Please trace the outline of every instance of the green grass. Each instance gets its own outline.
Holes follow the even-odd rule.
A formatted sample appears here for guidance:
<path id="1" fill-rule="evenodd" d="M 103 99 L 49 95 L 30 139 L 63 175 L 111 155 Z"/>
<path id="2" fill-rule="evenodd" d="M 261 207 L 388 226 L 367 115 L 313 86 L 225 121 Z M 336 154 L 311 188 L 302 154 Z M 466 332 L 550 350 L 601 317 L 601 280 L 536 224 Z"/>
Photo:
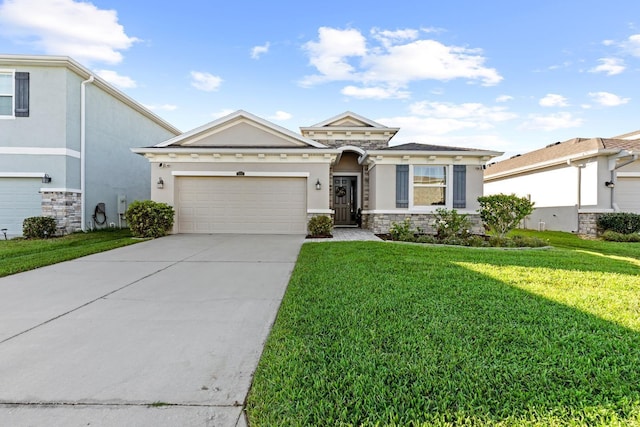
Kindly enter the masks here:
<path id="1" fill-rule="evenodd" d="M 0 240 L 0 277 L 9 275 L 57 263 L 139 242 L 140 240 L 132 238 L 129 230 L 113 230 L 84 233 L 76 233 L 62 237 L 42 240 L 37 239 L 33 240 L 20 239 Z"/>
<path id="2" fill-rule="evenodd" d="M 373 242 L 307 243 L 303 247 L 273 329 L 261 358 L 246 406 L 251 426 L 307 425 L 476 426 L 619 426 L 640 425 L 640 283 L 638 250 L 628 244 L 575 240 L 565 233 L 535 233 L 561 248 L 542 250 L 511 250 L 424 246 Z"/>

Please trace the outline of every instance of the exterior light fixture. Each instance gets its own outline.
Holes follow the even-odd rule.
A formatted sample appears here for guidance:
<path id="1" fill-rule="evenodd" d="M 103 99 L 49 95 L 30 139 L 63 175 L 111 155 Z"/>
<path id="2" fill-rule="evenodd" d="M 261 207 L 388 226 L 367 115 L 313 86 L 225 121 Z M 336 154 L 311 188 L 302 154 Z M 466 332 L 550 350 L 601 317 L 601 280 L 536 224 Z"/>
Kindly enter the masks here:
<path id="1" fill-rule="evenodd" d="M 320 181 L 318 178 L 317 181 L 315 185 L 316 189 L 317 190 L 321 190 L 322 186 Z"/>
<path id="2" fill-rule="evenodd" d="M 609 188 L 613 188 L 615 187 L 615 183 L 612 181 L 606 181 L 605 184 L 606 187 Z"/>
<path id="3" fill-rule="evenodd" d="M 158 180 L 156 185 L 158 189 L 163 189 L 164 185 L 164 182 L 162 178 L 160 177 Z"/>
<path id="4" fill-rule="evenodd" d="M 51 183 L 52 178 L 47 174 L 45 173 L 43 177 L 42 178 L 42 183 Z"/>

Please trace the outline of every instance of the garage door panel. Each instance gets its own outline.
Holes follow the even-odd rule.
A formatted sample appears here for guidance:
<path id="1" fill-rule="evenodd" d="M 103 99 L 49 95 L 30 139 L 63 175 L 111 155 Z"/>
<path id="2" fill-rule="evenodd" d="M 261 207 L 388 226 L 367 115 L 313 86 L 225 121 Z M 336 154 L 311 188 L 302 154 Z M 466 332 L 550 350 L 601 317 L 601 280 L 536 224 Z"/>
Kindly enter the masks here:
<path id="1" fill-rule="evenodd" d="M 22 234 L 22 225 L 25 218 L 35 216 L 39 216 L 42 214 L 41 205 L 42 197 L 39 192 L 41 185 L 40 179 L 20 178 L 0 178 L 0 228 L 7 228 L 8 235 L 18 235 Z"/>
<path id="2" fill-rule="evenodd" d="M 268 233 L 297 234 L 306 232 L 306 178 L 249 177 L 178 177 L 177 182 L 178 199 L 180 204 L 178 211 L 178 231 L 182 233 Z"/>
<path id="3" fill-rule="evenodd" d="M 616 183 L 615 191 L 617 203 L 620 209 L 624 212 L 629 212 L 640 213 L 640 178 L 634 177 L 619 177 Z"/>

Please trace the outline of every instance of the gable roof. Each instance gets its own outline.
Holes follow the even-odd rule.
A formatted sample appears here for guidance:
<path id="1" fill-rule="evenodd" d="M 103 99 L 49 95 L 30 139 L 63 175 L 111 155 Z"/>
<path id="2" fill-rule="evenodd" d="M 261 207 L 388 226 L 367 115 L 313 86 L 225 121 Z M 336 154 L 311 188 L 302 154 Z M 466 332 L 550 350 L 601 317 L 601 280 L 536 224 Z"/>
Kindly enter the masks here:
<path id="1" fill-rule="evenodd" d="M 232 148 L 274 148 L 278 147 L 297 148 L 326 148 L 326 146 L 318 142 L 300 135 L 243 110 L 238 110 L 232 113 L 154 146 L 158 148 L 167 147 Z M 243 142 L 224 140 L 218 143 L 215 142 L 215 137 L 220 135 L 239 125 L 248 130 L 253 130 L 274 136 L 272 143 L 268 145 L 262 144 L 251 145 L 251 142 Z"/>
<path id="2" fill-rule="evenodd" d="M 350 111 L 347 111 L 342 113 L 311 126 L 309 128 L 330 127 L 364 127 L 383 128 L 390 129 L 385 126 L 367 118 Z"/>
<path id="3" fill-rule="evenodd" d="M 71 58 L 66 56 L 36 55 L 0 55 L 0 66 L 6 66 L 15 67 L 19 66 L 54 67 L 64 67 L 86 80 L 93 76 L 94 79 L 93 84 L 129 107 L 143 115 L 175 135 L 179 135 L 181 131 L 151 111 L 116 88 Z"/>
<path id="4" fill-rule="evenodd" d="M 640 140 L 611 139 L 599 138 L 574 138 L 566 141 L 550 144 L 543 148 L 520 155 L 513 156 L 509 159 L 488 165 L 485 171 L 485 179 L 498 175 L 502 175 L 549 166 L 569 161 L 592 157 L 599 155 L 609 155 L 619 153 L 623 151 L 634 152 L 640 151 Z"/>

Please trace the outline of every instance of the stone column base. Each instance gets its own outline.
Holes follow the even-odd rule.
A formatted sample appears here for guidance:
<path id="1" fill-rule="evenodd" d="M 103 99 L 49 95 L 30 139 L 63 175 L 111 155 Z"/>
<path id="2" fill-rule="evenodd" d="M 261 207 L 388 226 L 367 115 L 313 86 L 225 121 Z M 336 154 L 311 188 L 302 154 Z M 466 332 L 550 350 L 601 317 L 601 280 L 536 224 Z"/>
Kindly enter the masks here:
<path id="1" fill-rule="evenodd" d="M 81 231 L 81 194 L 78 192 L 59 192 L 55 191 L 51 192 L 43 191 L 42 196 L 41 207 L 43 216 L 55 218 L 57 225 L 58 233 L 62 235 L 71 233 Z"/>

